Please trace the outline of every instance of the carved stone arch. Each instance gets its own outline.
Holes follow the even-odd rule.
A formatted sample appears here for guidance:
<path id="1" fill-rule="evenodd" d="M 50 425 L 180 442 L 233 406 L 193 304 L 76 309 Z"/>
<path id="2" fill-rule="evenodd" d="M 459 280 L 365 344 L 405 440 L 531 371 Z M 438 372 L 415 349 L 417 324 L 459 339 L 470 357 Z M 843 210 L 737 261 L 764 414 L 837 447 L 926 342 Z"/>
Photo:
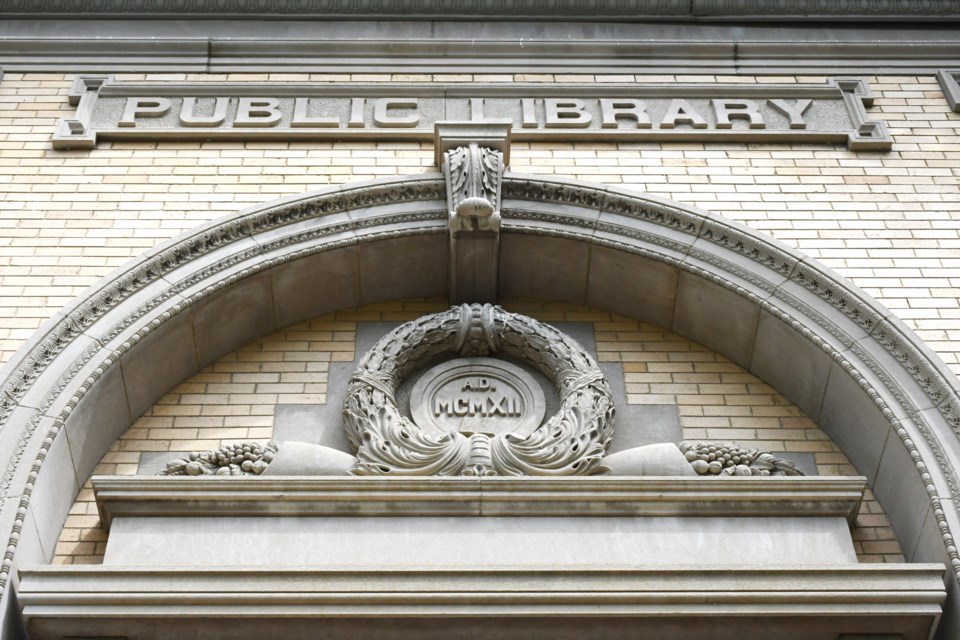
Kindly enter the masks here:
<path id="1" fill-rule="evenodd" d="M 868 479 L 896 529 L 907 560 L 945 562 L 950 570 L 952 598 L 960 565 L 953 532 L 960 530 L 958 459 L 960 452 L 960 396 L 954 376 L 920 339 L 877 302 L 816 261 L 749 228 L 685 205 L 613 188 L 506 173 L 502 185 L 499 290 L 503 296 L 529 296 L 582 303 L 653 322 L 702 343 L 759 375 L 816 420 Z M 0 462 L 3 466 L 0 534 L 8 537 L 0 578 L 9 591 L 16 566 L 47 561 L 74 496 L 104 452 L 135 419 L 168 389 L 225 353 L 279 327 L 330 311 L 393 298 L 443 295 L 447 292 L 448 234 L 444 179 L 438 173 L 339 188 L 268 203 L 212 223 L 170 241 L 108 276 L 41 328 L 0 373 Z"/>

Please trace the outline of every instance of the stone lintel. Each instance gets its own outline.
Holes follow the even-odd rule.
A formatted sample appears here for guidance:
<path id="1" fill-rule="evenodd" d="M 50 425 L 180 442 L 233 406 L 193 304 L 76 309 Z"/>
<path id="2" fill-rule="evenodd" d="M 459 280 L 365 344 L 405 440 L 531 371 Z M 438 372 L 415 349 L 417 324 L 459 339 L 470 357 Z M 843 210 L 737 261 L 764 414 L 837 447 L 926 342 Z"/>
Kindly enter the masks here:
<path id="1" fill-rule="evenodd" d="M 736 517 L 843 517 L 853 527 L 866 484 L 863 477 L 676 478 L 584 477 L 349 477 L 275 478 L 261 477 L 129 477 L 97 476 L 92 479 L 101 520 L 108 528 L 114 517 L 150 517 L 233 516 L 256 517 L 299 516 L 522 516 L 545 517 L 591 516 Z"/>
<path id="2" fill-rule="evenodd" d="M 253 569 L 75 566 L 22 569 L 19 595 L 32 639 L 72 637 L 79 628 L 88 636 L 131 636 L 153 640 L 209 637 L 228 627 L 236 638 L 307 637 L 322 629 L 324 638 L 376 638 L 421 639 L 448 638 L 459 625 L 507 640 L 567 637 L 602 637 L 617 640 L 640 637 L 701 638 L 708 627 L 712 638 L 802 637 L 806 640 L 836 640 L 838 632 L 867 637 L 891 633 L 904 640 L 927 640 L 938 622 L 944 594 L 941 565 L 847 565 L 766 568 L 665 566 L 610 570 L 519 570 L 511 568 L 465 567 L 439 571 L 325 570 L 272 566 Z"/>

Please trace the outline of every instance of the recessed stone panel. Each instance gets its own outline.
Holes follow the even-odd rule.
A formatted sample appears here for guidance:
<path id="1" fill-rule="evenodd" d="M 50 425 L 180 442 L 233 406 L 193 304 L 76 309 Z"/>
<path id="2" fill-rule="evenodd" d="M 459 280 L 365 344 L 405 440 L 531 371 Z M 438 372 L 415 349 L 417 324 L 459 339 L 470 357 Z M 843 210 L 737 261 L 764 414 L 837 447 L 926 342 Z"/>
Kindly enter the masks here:
<path id="1" fill-rule="evenodd" d="M 750 371 L 775 388 L 814 420 L 819 418 L 831 362 L 831 358 L 814 344 L 785 323 L 766 312 L 760 312 L 756 341 Z"/>
<path id="2" fill-rule="evenodd" d="M 866 476 L 872 484 L 876 478 L 877 472 L 890 427 L 880 410 L 852 377 L 834 362 L 830 370 L 819 425 L 844 452 L 859 472 Z"/>
<path id="3" fill-rule="evenodd" d="M 679 270 L 666 264 L 624 252 L 595 246 L 591 252 L 587 299 L 587 304 L 603 308 L 664 327 L 672 326 Z"/>
<path id="4" fill-rule="evenodd" d="M 426 234 L 367 243 L 360 247 L 360 290 L 363 304 L 409 297 L 429 297 L 445 295 L 447 291 L 448 239 L 444 234 Z"/>
<path id="5" fill-rule="evenodd" d="M 584 304 L 586 300 L 586 287 L 590 249 L 588 245 L 573 240 L 538 235 L 504 232 L 501 236 L 500 254 L 499 297 L 526 297 Z"/>
<path id="6" fill-rule="evenodd" d="M 319 253 L 277 266 L 271 271 L 276 327 L 284 327 L 320 315 L 341 309 L 358 306 L 360 302 L 358 280 L 358 250 L 355 246 Z"/>
<path id="7" fill-rule="evenodd" d="M 203 367 L 236 348 L 273 331 L 275 327 L 270 278 L 268 274 L 260 274 L 240 281 L 203 301 L 193 310 L 194 330 L 199 365 Z"/>
<path id="8" fill-rule="evenodd" d="M 93 385 L 71 413 L 65 424 L 66 435 L 77 478 L 87 479 L 103 455 L 132 422 L 121 368 L 118 363 L 107 369 L 95 385 Z"/>
<path id="9" fill-rule="evenodd" d="M 147 334 L 121 358 L 120 364 L 123 372 L 131 415 L 135 418 L 143 414 L 163 394 L 198 371 L 199 367 L 193 333 L 193 327 L 189 311 L 183 311 Z"/>
<path id="10" fill-rule="evenodd" d="M 674 312 L 673 331 L 700 343 L 720 353 L 741 366 L 749 368 L 752 357 L 759 313 L 759 308 L 749 300 L 721 286 L 685 272 L 680 272 L 676 307 Z"/>
<path id="11" fill-rule="evenodd" d="M 887 439 L 873 486 L 873 490 L 893 526 L 905 556 L 916 548 L 926 513 L 930 507 L 930 499 L 925 487 L 917 472 L 915 464 L 899 436 L 893 429 L 889 429 Z"/>

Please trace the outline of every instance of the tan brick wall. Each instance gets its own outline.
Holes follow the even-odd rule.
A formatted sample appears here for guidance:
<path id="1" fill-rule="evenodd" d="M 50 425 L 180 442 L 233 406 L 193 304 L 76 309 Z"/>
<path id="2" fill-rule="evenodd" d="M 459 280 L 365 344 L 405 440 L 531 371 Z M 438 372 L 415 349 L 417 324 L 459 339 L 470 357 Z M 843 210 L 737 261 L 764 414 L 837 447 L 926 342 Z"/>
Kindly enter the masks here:
<path id="1" fill-rule="evenodd" d="M 320 317 L 286 328 L 225 356 L 167 394 L 121 436 L 97 467 L 95 474 L 136 475 L 142 452 L 177 452 L 212 449 L 228 443 L 245 440 L 268 441 L 272 436 L 274 407 L 280 403 L 325 403 L 326 379 L 330 361 L 354 359 L 356 321 L 402 321 L 447 308 L 445 300 L 379 304 Z M 774 451 L 812 452 L 820 475 L 856 475 L 854 468 L 829 438 L 791 403 L 737 365 L 698 344 L 656 326 L 588 308 L 535 301 L 506 300 L 503 306 L 546 322 L 572 321 L 593 323 L 600 360 L 623 363 L 629 403 L 651 402 L 678 405 L 684 439 L 733 441 Z M 54 560 L 58 564 L 99 563 L 102 559 L 107 536 L 100 526 L 89 481 L 75 502 L 60 537 Z M 858 556 L 862 562 L 903 561 L 894 533 L 872 494 L 868 493 L 853 533 Z"/>
<path id="2" fill-rule="evenodd" d="M 960 288 L 960 175 L 960 114 L 951 113 L 934 77 L 867 77 L 878 97 L 870 115 L 885 120 L 896 143 L 890 153 L 849 151 L 842 145 L 677 144 L 643 143 L 599 144 L 516 144 L 512 152 L 512 170 L 570 177 L 630 187 L 701 207 L 746 223 L 822 260 L 881 300 L 930 344 L 956 371 L 960 371 Z M 338 183 L 426 171 L 432 164 L 431 146 L 412 143 L 105 143 L 90 151 L 53 151 L 49 140 L 59 118 L 73 114 L 65 97 L 73 75 L 6 73 L 0 89 L 0 364 L 47 318 L 86 287 L 128 259 L 189 228 L 253 204 Z M 120 74 L 117 79 L 303 81 L 528 81 L 627 82 L 631 81 L 824 82 L 824 77 L 518 75 L 514 76 L 424 75 Z"/>
<path id="3" fill-rule="evenodd" d="M 870 116 L 885 120 L 895 141 L 892 152 L 851 152 L 842 145 L 672 144 L 515 144 L 512 151 L 512 169 L 620 185 L 702 207 L 750 225 L 816 257 L 874 295 L 923 337 L 956 372 L 960 372 L 960 157 L 959 114 L 951 113 L 934 77 L 867 77 L 878 97 Z M 54 151 L 49 141 L 59 118 L 73 115 L 66 96 L 73 75 L 7 73 L 0 83 L 0 364 L 4 363 L 36 328 L 85 288 L 127 260 L 188 229 L 247 206 L 333 184 L 427 171 L 432 166 L 432 147 L 413 143 L 105 143 L 90 151 Z M 724 361 L 651 327 L 610 320 L 597 329 L 605 358 L 623 354 L 632 401 L 677 400 L 688 437 L 729 437 L 815 452 L 822 473 L 850 472 L 846 459 L 814 427 L 768 388 Z M 330 339 L 280 335 L 236 354 L 235 372 L 224 359 L 165 398 L 104 459 L 102 472 L 132 473 L 144 446 L 190 447 L 175 434 L 209 442 L 237 437 L 264 438 L 271 426 L 269 407 L 282 396 L 319 398 L 323 385 L 322 359 L 302 361 L 303 370 L 281 370 L 277 352 L 336 357 L 342 352 L 318 350 L 320 342 L 342 343 L 339 328 Z M 382 81 L 509 82 L 823 82 L 823 77 L 464 75 L 236 75 L 118 74 L 120 80 Z M 85 489 L 64 532 L 59 558 L 71 544 L 79 557 L 96 556 L 99 543 Z M 875 502 L 868 502 L 857 534 L 872 559 L 897 553 L 888 528 Z M 639 346 L 636 351 L 609 347 L 619 341 Z M 309 334 L 328 330 L 299 327 L 288 331 Z M 715 404 L 690 402 L 698 396 L 719 399 Z M 299 341 L 315 346 L 305 350 L 288 345 Z"/>

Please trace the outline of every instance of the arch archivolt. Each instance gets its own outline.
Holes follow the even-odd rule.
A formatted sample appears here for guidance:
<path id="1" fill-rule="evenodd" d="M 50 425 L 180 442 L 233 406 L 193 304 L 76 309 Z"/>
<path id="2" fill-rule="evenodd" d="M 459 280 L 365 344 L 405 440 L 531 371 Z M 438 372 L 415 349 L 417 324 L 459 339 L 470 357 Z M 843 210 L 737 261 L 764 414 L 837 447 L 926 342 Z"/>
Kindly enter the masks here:
<path id="1" fill-rule="evenodd" d="M 960 573 L 960 563 L 952 533 L 960 524 L 954 500 L 960 493 L 956 474 L 960 424 L 960 396 L 953 376 L 916 336 L 871 298 L 811 259 L 748 228 L 686 206 L 620 190 L 507 173 L 502 184 L 499 292 L 504 297 L 531 297 L 583 304 L 654 323 L 708 346 L 765 380 L 820 424 L 870 482 L 895 527 L 907 560 L 943 561 Z M 4 368 L 0 382 L 0 449 L 3 459 L 1 531 L 9 534 L 0 580 L 7 582 L 15 565 L 49 560 L 72 499 L 110 444 L 164 392 L 229 351 L 279 328 L 324 313 L 390 299 L 447 294 L 447 209 L 443 176 L 428 174 L 342 188 L 275 202 L 208 225 L 168 243 L 108 277 L 49 322 Z"/>

